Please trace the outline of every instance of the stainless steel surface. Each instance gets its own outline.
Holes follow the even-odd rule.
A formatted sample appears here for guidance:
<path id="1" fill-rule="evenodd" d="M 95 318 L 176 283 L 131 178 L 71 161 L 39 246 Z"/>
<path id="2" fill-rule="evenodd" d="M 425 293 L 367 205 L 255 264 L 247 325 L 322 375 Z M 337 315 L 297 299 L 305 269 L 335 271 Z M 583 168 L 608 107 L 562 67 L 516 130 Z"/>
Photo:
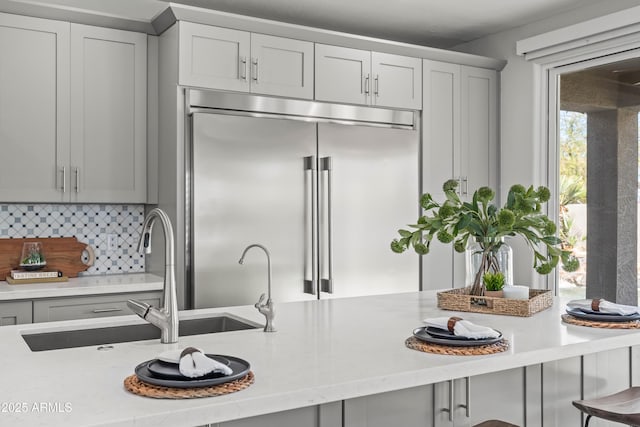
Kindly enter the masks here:
<path id="1" fill-rule="evenodd" d="M 263 250 L 267 258 L 267 281 L 268 297 L 266 303 L 263 303 L 266 294 L 262 293 L 258 301 L 255 305 L 254 305 L 259 312 L 265 316 L 266 322 L 264 329 L 264 332 L 275 332 L 276 330 L 273 324 L 273 319 L 275 315 L 274 303 L 271 296 L 271 285 L 272 281 L 271 264 L 271 257 L 267 248 L 259 244 L 251 244 L 245 248 L 238 262 L 242 265 L 244 263 L 244 259 L 248 251 L 253 248 L 258 248 Z"/>
<path id="2" fill-rule="evenodd" d="M 330 219 L 331 225 L 331 249 L 321 242 L 320 258 L 329 257 L 330 251 L 332 260 L 331 273 L 333 292 L 322 297 L 340 297 L 414 291 L 418 289 L 418 256 L 410 254 L 397 255 L 390 251 L 389 244 L 398 227 L 413 223 L 418 212 L 419 188 L 419 139 L 415 131 L 386 128 L 376 128 L 320 123 L 318 127 L 318 157 L 331 157 L 331 218 L 326 215 L 326 191 L 320 189 L 319 213 L 320 235 L 324 235 Z M 320 277 L 327 277 L 329 272 L 325 269 L 320 269 Z M 321 262 L 323 266 L 328 267 L 328 262 Z"/>
<path id="3" fill-rule="evenodd" d="M 305 196 L 305 242 L 309 243 L 305 248 L 303 292 L 313 295 L 317 295 L 318 291 L 318 287 L 317 283 L 318 279 L 317 250 L 317 232 L 318 228 L 317 217 L 317 201 L 316 156 L 308 156 L 304 158 L 305 181 L 305 185 L 307 189 Z"/>
<path id="4" fill-rule="evenodd" d="M 333 120 L 346 123 L 353 122 L 364 125 L 384 125 L 403 128 L 415 128 L 417 121 L 417 115 L 414 111 L 389 109 L 298 100 L 232 93 L 224 93 L 191 89 L 187 94 L 190 105 L 190 113 L 207 111 L 203 109 L 249 112 L 296 117 L 311 121 Z"/>
<path id="5" fill-rule="evenodd" d="M 331 157 L 324 157 L 320 159 L 320 172 L 326 172 L 326 180 L 324 180 L 324 193 L 326 209 L 324 211 L 326 220 L 323 226 L 323 231 L 322 236 L 325 240 L 320 243 L 326 248 L 326 255 L 320 259 L 321 269 L 326 269 L 326 277 L 320 277 L 321 292 L 333 293 L 333 259 L 332 222 L 332 161 Z"/>
<path id="6" fill-rule="evenodd" d="M 246 81 L 247 79 L 247 62 L 246 57 L 242 56 L 244 57 L 240 57 L 240 64 L 238 72 L 240 73 L 240 70 L 242 70 L 242 74 L 237 77 L 240 79 Z"/>
<path id="7" fill-rule="evenodd" d="M 311 113 L 320 113 L 327 104 L 302 101 L 278 100 L 272 98 L 190 91 L 192 143 L 190 158 L 192 162 L 188 230 L 190 231 L 191 271 L 189 283 L 194 295 L 194 308 L 251 304 L 264 286 L 264 264 L 246 259 L 244 269 L 238 269 L 233 254 L 242 252 L 246 238 L 260 242 L 270 249 L 273 276 L 278 284 L 272 291 L 274 300 L 281 302 L 320 298 L 319 287 L 334 293 L 322 293 L 322 298 L 414 291 L 419 289 L 418 256 L 392 254 L 388 245 L 398 227 L 413 222 L 418 211 L 419 187 L 419 132 L 415 129 L 400 129 L 380 123 L 381 127 L 327 123 L 315 116 L 303 117 L 275 114 L 274 111 L 300 111 L 295 106 L 320 107 Z M 321 170 L 331 163 L 331 222 L 327 211 L 327 172 Z M 353 107 L 355 111 L 372 111 L 380 109 Z M 216 106 L 212 109 L 202 110 L 203 105 Z"/>
<path id="8" fill-rule="evenodd" d="M 452 380 L 448 380 L 449 385 L 448 408 L 443 409 L 443 411 L 448 412 L 448 417 L 450 422 L 453 422 L 454 410 L 453 412 L 454 398 L 454 381 Z"/>
<path id="9" fill-rule="evenodd" d="M 45 332 L 32 334 L 22 334 L 23 338 L 32 351 L 42 351 L 98 345 L 157 339 L 161 336 L 159 329 L 150 324 L 131 324 L 119 326 L 74 330 Z M 234 316 L 223 314 L 208 317 L 180 320 L 179 325 L 180 336 L 186 336 L 233 331 L 255 329 L 262 326 L 251 321 Z"/>
<path id="10" fill-rule="evenodd" d="M 465 404 L 460 406 L 465 409 L 465 414 L 468 419 L 470 416 L 470 377 L 465 377 Z"/>
<path id="11" fill-rule="evenodd" d="M 252 61 L 252 62 L 255 67 L 255 75 L 252 70 L 252 74 L 254 82 L 258 83 L 258 60 L 256 57 L 256 59 Z"/>
<path id="12" fill-rule="evenodd" d="M 162 210 L 154 207 L 147 215 L 143 224 L 141 236 L 138 247 L 139 251 L 145 250 L 147 254 L 151 254 L 151 236 L 156 219 L 160 220 L 164 232 L 165 254 L 165 271 L 163 291 L 163 306 L 159 308 L 152 307 L 145 303 L 133 300 L 129 300 L 127 304 L 135 313 L 161 330 L 161 343 L 174 343 L 178 341 L 178 310 L 175 271 L 174 232 L 168 215 Z"/>
<path id="13" fill-rule="evenodd" d="M 305 281 L 304 261 L 312 244 L 310 235 L 304 232 L 308 220 L 306 216 L 310 189 L 304 178 L 304 158 L 316 152 L 316 124 L 304 122 L 228 115 L 193 114 L 192 218 L 191 222 L 192 252 L 192 271 L 190 283 L 194 285 L 194 308 L 254 304 L 256 296 L 264 292 L 264 264 L 262 259 L 246 259 L 244 268 L 238 268 L 237 261 L 248 240 L 262 242 L 272 253 L 272 274 L 278 285 L 272 290 L 273 298 L 279 302 L 316 298 L 303 292 L 301 284 Z"/>
<path id="14" fill-rule="evenodd" d="M 120 308 L 112 307 L 114 308 L 95 309 L 91 311 L 94 313 L 103 313 L 118 312 L 124 310 Z"/>

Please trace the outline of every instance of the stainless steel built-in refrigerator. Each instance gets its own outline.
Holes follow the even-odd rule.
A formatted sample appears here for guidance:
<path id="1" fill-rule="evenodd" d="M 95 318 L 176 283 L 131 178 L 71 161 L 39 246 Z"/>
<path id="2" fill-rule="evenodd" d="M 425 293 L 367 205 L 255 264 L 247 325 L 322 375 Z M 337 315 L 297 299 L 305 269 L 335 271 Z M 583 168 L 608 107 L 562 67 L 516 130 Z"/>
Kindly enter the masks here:
<path id="1" fill-rule="evenodd" d="M 190 238 L 189 275 L 191 280 L 192 304 L 195 308 L 251 304 L 267 289 L 267 260 L 264 251 L 253 250 L 247 254 L 243 266 L 237 262 L 244 248 L 251 243 L 263 244 L 270 251 L 272 267 L 272 294 L 275 302 L 411 291 L 419 290 L 419 261 L 416 255 L 393 253 L 388 246 L 400 227 L 414 221 L 418 212 L 419 184 L 419 136 L 414 112 L 387 110 L 250 96 L 191 91 L 189 95 L 191 123 L 190 210 L 188 232 Z"/>

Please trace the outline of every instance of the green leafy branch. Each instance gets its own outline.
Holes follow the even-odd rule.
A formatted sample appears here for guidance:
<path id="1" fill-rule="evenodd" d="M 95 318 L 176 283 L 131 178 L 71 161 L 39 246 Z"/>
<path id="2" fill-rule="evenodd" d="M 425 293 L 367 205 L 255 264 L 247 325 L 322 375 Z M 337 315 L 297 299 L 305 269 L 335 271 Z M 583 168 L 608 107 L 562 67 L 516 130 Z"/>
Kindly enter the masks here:
<path id="1" fill-rule="evenodd" d="M 434 238 L 445 244 L 452 243 L 456 252 L 464 252 L 472 238 L 480 244 L 483 250 L 483 271 L 479 271 L 472 292 L 482 293 L 481 275 L 488 270 L 498 271 L 495 259 L 495 253 L 502 243 L 502 237 L 521 236 L 532 250 L 534 255 L 533 268 L 540 274 L 549 274 L 561 261 L 566 271 L 575 271 L 579 266 L 579 261 L 567 251 L 560 247 L 561 241 L 556 235 L 556 224 L 541 212 L 541 206 L 550 199 L 550 190 L 542 186 L 536 189 L 532 186 L 527 189 L 521 185 L 513 185 L 509 191 L 504 207 L 499 208 L 492 202 L 495 197 L 495 191 L 488 187 L 482 187 L 474 192 L 471 202 L 462 201 L 456 192 L 458 184 L 457 180 L 448 180 L 443 185 L 446 200 L 440 204 L 428 192 L 421 196 L 420 203 L 425 215 L 420 216 L 416 224 L 409 225 L 409 229 L 398 229 L 399 237 L 391 242 L 391 249 L 397 253 L 401 253 L 412 247 L 416 253 L 423 255 L 428 254 Z"/>

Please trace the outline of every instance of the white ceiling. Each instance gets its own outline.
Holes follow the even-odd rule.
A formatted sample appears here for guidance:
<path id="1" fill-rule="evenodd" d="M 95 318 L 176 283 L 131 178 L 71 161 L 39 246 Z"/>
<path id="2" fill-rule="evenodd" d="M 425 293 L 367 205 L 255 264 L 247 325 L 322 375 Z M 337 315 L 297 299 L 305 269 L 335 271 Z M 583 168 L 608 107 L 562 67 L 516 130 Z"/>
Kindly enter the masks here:
<path id="1" fill-rule="evenodd" d="M 607 0 L 177 0 L 173 2 L 194 6 L 350 33 L 435 47 L 447 48 L 491 34 L 546 18 L 572 9 L 597 3 Z M 67 8 L 78 11 L 93 11 L 104 14 L 149 21 L 169 4 L 162 0 L 10 0 L 16 2 Z"/>

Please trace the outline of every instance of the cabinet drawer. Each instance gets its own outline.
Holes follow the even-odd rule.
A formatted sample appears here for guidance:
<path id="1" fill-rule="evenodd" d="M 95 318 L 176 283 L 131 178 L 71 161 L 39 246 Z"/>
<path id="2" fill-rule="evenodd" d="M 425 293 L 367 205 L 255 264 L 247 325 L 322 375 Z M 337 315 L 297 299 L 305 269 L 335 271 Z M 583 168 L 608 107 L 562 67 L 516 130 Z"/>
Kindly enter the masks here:
<path id="1" fill-rule="evenodd" d="M 161 292 L 145 292 L 143 293 L 131 293 L 100 296 L 78 297 L 54 299 L 40 300 L 34 301 L 33 314 L 34 322 L 42 322 L 94 318 L 134 314 L 126 305 L 127 299 L 135 299 L 155 306 L 159 306 L 161 297 Z"/>
<path id="2" fill-rule="evenodd" d="M 6 302 L 0 303 L 0 326 L 32 323 L 32 301 L 12 301 L 10 302 Z"/>

